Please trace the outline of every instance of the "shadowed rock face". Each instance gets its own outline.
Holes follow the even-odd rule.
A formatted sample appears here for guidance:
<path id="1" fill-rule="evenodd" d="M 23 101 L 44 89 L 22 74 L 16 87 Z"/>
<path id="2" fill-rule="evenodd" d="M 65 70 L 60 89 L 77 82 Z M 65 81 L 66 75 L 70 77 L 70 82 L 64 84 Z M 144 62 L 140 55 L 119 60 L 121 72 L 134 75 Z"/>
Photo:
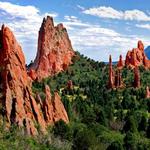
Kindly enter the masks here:
<path id="1" fill-rule="evenodd" d="M 66 69 L 67 69 L 68 65 L 72 64 L 71 63 L 71 60 L 74 54 L 74 52 L 70 41 L 68 35 L 66 28 L 63 27 L 63 24 L 59 24 L 55 27 L 53 22 L 53 18 L 52 18 L 48 16 L 47 18 L 44 18 L 42 25 L 39 32 L 38 44 L 38 48 L 36 58 L 33 64 L 29 69 L 29 70 L 33 69 L 36 72 L 38 80 L 40 80 L 43 78 L 54 75 L 55 74 Z"/>
<path id="2" fill-rule="evenodd" d="M 41 131 L 45 133 L 46 131 L 47 124 L 51 124 L 51 122 L 47 122 L 44 117 L 44 113 L 46 108 L 43 109 L 42 106 L 44 105 L 41 101 L 37 100 L 36 100 L 32 97 L 33 93 L 32 93 L 30 80 L 28 77 L 25 66 L 25 60 L 24 55 L 20 46 L 17 42 L 13 34 L 8 27 L 1 26 L 3 27 L 0 31 L 0 91 L 1 95 L 0 100 L 0 108 L 2 112 L 1 117 L 6 119 L 6 127 L 8 128 L 13 124 L 15 124 L 20 127 L 25 127 L 26 130 L 28 134 L 33 135 L 39 134 L 38 133 L 38 132 L 35 125 L 39 123 Z M 56 112 L 52 117 L 53 123 L 58 120 L 62 119 L 67 122 L 68 122 L 67 114 L 59 96 L 57 95 L 55 102 L 56 104 L 52 106 L 52 107 L 56 108 L 51 111 L 53 112 L 57 108 L 58 108 Z M 3 120 L 2 118 L 1 121 Z"/>

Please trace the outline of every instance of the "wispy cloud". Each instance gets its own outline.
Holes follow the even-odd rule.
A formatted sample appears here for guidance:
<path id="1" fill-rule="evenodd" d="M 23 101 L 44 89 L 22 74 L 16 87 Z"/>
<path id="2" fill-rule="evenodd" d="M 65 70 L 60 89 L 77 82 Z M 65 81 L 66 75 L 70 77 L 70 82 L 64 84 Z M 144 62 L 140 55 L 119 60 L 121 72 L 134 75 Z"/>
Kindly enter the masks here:
<path id="1" fill-rule="evenodd" d="M 134 47 L 136 47 L 137 43 L 138 40 L 142 40 L 146 46 L 147 45 L 149 44 L 149 41 L 147 37 L 134 35 L 130 35 L 122 34 L 110 28 L 105 28 L 95 24 L 82 22 L 81 20 L 78 22 L 64 22 L 64 25 L 68 27 L 71 40 L 73 45 L 75 49 L 88 56 L 91 58 L 98 60 L 108 61 L 108 57 L 111 53 L 114 60 L 118 60 L 120 54 L 121 54 L 125 57 L 127 51 L 133 48 Z"/>
<path id="2" fill-rule="evenodd" d="M 91 15 L 103 18 L 118 19 L 125 20 L 129 20 L 144 21 L 150 21 L 150 15 L 149 15 L 142 11 L 137 9 L 123 11 L 114 9 L 115 8 L 109 7 L 102 6 L 98 7 L 95 7 L 84 10 L 82 12 L 85 14 Z"/>
<path id="3" fill-rule="evenodd" d="M 150 30 L 150 24 L 136 24 L 136 28 L 137 27 Z"/>

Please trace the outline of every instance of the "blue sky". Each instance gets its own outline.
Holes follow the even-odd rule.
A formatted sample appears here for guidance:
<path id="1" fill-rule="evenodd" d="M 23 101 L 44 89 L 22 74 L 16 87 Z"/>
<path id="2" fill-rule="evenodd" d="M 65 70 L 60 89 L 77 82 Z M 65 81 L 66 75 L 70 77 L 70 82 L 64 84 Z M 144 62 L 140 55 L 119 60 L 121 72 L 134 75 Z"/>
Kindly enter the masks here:
<path id="1" fill-rule="evenodd" d="M 150 45 L 150 9 L 149 0 L 83 0 L 41 0 L 0 0 L 0 25 L 4 23 L 10 27 L 13 30 L 25 53 L 27 63 L 34 59 L 36 54 L 37 49 L 37 45 L 38 31 L 44 16 L 49 15 L 53 16 L 56 24 L 62 22 L 67 29 L 74 48 L 76 50 L 87 56 L 96 60 L 104 61 L 108 61 L 109 54 L 111 54 L 114 61 L 118 60 L 119 55 L 121 54 L 125 57 L 127 50 L 129 50 L 136 46 L 138 40 L 143 40 L 145 47 Z"/>

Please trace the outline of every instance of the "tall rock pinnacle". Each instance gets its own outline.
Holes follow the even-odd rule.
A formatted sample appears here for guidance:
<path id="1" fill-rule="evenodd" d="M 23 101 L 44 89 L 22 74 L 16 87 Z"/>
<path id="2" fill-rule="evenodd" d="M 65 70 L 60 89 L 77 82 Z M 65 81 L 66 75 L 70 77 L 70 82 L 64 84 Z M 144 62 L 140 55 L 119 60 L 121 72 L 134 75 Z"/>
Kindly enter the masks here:
<path id="1" fill-rule="evenodd" d="M 110 54 L 109 59 L 109 78 L 108 87 L 110 88 L 114 88 L 114 72 L 112 66 L 112 59 Z"/>
<path id="2" fill-rule="evenodd" d="M 70 41 L 68 35 L 66 28 L 63 27 L 63 24 L 59 24 L 56 26 L 54 26 L 53 19 L 52 17 L 48 16 L 45 19 L 44 17 L 42 25 L 39 32 L 38 43 L 38 47 L 37 54 L 35 60 L 33 64 L 29 69 L 30 70 L 29 73 L 31 70 L 35 70 L 38 80 L 42 80 L 41 79 L 55 74 L 66 69 L 67 69 L 68 65 L 72 64 L 71 63 L 71 60 L 74 54 L 74 52 Z"/>

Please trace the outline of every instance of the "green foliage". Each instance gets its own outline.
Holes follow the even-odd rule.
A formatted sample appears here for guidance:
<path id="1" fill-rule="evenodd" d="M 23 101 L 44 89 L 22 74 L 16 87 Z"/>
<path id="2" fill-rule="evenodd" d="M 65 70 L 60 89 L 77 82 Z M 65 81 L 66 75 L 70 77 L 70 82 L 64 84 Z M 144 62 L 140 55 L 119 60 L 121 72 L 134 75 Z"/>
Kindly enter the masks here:
<path id="1" fill-rule="evenodd" d="M 108 66 L 102 62 L 97 62 L 82 55 L 76 52 L 76 57 L 73 58 L 73 63 L 67 70 L 49 78 L 44 79 L 42 82 L 34 82 L 32 89 L 34 93 L 38 93 L 43 101 L 45 98 L 44 89 L 46 84 L 50 86 L 52 93 L 57 89 L 62 99 L 64 105 L 69 117 L 70 123 L 66 124 L 62 121 L 57 122 L 49 131 L 48 135 L 41 135 L 35 138 L 33 138 L 26 136 L 19 136 L 13 133 L 7 132 L 4 137 L 3 131 L 1 131 L 2 140 L 0 140 L 0 146 L 4 149 L 8 148 L 8 142 L 13 149 L 17 149 L 17 145 L 23 145 L 21 149 L 24 149 L 24 145 L 29 145 L 28 149 L 63 149 L 67 150 L 71 149 L 84 150 L 101 150 L 112 149 L 119 150 L 125 149 L 146 150 L 150 148 L 150 140 L 149 142 L 150 134 L 150 115 L 150 99 L 145 99 L 146 86 L 150 86 L 150 71 L 140 67 L 141 87 L 137 89 L 133 88 L 133 70 L 125 68 L 121 71 L 125 87 L 121 89 L 113 89 L 111 90 L 107 89 L 108 77 Z M 71 79 L 73 83 L 73 89 L 67 89 L 67 83 Z M 116 70 L 116 66 L 112 67 Z M 18 131 L 14 133 L 19 133 Z"/>

